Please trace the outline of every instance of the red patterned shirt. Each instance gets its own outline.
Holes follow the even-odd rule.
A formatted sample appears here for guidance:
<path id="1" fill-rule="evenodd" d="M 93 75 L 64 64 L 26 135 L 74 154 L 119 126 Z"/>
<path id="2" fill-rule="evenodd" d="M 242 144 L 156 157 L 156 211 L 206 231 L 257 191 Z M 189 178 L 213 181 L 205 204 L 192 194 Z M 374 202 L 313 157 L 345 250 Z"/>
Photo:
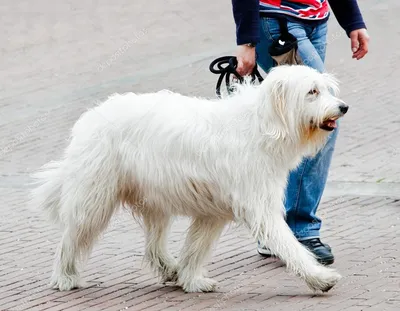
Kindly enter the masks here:
<path id="1" fill-rule="evenodd" d="M 277 13 L 284 14 L 295 17 L 303 19 L 312 20 L 321 20 L 326 19 L 329 15 L 329 8 L 327 0 L 289 0 L 291 1 L 283 0 L 260 0 L 260 12 L 267 13 Z"/>
<path id="2" fill-rule="evenodd" d="M 259 42 L 260 36 L 259 32 L 260 20 L 260 15 L 264 16 L 285 15 L 289 18 L 299 19 L 312 24 L 325 22 L 329 17 L 329 6 L 334 14 L 341 27 L 345 30 L 347 35 L 350 36 L 350 32 L 357 29 L 366 28 L 358 5 L 357 0 L 329 0 L 329 5 L 327 0 L 236 0 L 232 0 L 233 13 L 236 26 L 236 41 L 238 45 L 249 43 L 255 43 Z"/>

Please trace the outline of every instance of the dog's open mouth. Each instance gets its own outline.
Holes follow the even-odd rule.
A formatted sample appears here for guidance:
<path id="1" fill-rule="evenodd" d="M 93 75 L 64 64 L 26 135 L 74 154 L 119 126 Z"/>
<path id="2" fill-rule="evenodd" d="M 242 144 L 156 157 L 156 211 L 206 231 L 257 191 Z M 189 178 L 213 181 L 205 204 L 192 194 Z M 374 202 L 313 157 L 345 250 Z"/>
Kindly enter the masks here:
<path id="1" fill-rule="evenodd" d="M 333 117 L 335 118 L 330 118 L 325 120 L 321 123 L 319 127 L 324 130 L 331 131 L 333 131 L 337 126 L 337 122 L 335 121 L 339 118 L 337 117 Z"/>

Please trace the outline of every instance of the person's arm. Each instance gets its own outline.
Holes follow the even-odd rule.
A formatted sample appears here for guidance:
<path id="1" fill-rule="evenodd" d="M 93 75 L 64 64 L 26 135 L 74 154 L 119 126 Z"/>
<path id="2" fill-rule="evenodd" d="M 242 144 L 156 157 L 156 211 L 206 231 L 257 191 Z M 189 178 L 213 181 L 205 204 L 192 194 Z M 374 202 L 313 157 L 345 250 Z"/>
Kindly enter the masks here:
<path id="1" fill-rule="evenodd" d="M 255 47 L 246 45 L 250 43 L 255 45 L 260 41 L 259 26 L 260 21 L 259 10 L 259 0 L 231 0 L 234 19 L 236 26 L 236 42 L 238 46 L 236 54 L 238 64 L 236 70 L 241 76 L 251 74 L 256 62 L 256 58 Z"/>
<path id="2" fill-rule="evenodd" d="M 234 19 L 236 26 L 236 41 L 237 45 L 241 45 L 249 43 L 258 43 L 260 38 L 259 33 L 259 24 L 260 20 L 259 13 L 259 0 L 232 0 L 232 6 Z"/>
<path id="3" fill-rule="evenodd" d="M 328 0 L 333 12 L 341 27 L 345 30 L 347 35 L 351 40 L 351 49 L 353 53 L 352 57 L 358 60 L 364 57 L 368 53 L 369 37 L 365 24 L 363 20 L 362 15 L 358 6 L 357 0 Z"/>
<path id="4" fill-rule="evenodd" d="M 355 30 L 362 29 L 367 29 L 365 24 L 357 2 L 357 0 L 328 0 L 330 6 L 340 26 L 345 30 L 347 35 L 350 37 L 350 33 Z"/>

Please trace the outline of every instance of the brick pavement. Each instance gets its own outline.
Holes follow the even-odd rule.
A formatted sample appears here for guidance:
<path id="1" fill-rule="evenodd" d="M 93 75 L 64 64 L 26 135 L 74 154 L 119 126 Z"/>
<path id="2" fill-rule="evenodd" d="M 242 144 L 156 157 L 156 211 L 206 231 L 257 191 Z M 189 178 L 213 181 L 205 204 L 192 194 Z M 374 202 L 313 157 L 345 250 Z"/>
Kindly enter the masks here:
<path id="1" fill-rule="evenodd" d="M 280 262 L 259 257 L 249 234 L 241 228 L 227 228 L 207 265 L 210 275 L 219 281 L 218 292 L 206 294 L 185 294 L 177 287 L 160 285 L 146 267 L 141 268 L 144 240 L 140 228 L 125 214 L 118 215 L 96 247 L 83 272 L 87 287 L 67 293 L 60 293 L 47 288 L 55 246 L 61 236 L 26 205 L 28 173 L 44 163 L 61 155 L 70 126 L 85 109 L 113 92 L 136 91 L 142 92 L 166 88 L 201 96 L 212 96 L 216 76 L 208 72 L 208 65 L 214 57 L 233 53 L 234 36 L 230 2 L 209 1 L 195 2 L 179 0 L 163 1 L 164 6 L 142 0 L 80 2 L 76 1 L 22 1 L 15 2 L 0 1 L 1 33 L 0 66 L 0 169 L 0 310 L 287 310 L 396 310 L 400 307 L 399 242 L 399 200 L 400 144 L 396 136 L 399 129 L 397 98 L 400 94 L 396 66 L 399 59 L 399 42 L 392 39 L 400 34 L 400 26 L 395 22 L 400 4 L 393 0 L 384 2 L 369 0 L 360 2 L 372 37 L 370 53 L 365 61 L 356 62 L 350 59 L 349 42 L 332 17 L 326 66 L 341 79 L 343 98 L 351 104 L 351 109 L 343 122 L 329 179 L 340 190 L 333 196 L 325 196 L 318 214 L 324 221 L 322 233 L 325 241 L 331 244 L 337 259 L 335 266 L 345 277 L 329 294 L 314 297 L 301 281 L 287 273 Z M 171 234 L 170 245 L 173 255 L 178 254 L 188 222 L 178 218 Z M 383 195 L 367 195 L 376 187 L 394 189 Z"/>

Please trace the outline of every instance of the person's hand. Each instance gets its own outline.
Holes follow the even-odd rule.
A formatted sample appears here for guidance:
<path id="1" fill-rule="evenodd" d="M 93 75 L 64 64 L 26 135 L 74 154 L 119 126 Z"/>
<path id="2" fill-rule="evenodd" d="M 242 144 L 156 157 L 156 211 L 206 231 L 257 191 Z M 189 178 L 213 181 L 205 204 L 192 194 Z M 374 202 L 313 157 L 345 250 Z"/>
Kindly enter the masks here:
<path id="1" fill-rule="evenodd" d="M 364 57 L 368 52 L 368 47 L 370 38 L 369 37 L 367 30 L 365 28 L 361 29 L 353 30 L 350 34 L 351 44 L 351 48 L 353 53 L 352 58 L 354 58 L 358 60 Z"/>
<path id="2" fill-rule="evenodd" d="M 256 63 L 256 54 L 255 47 L 250 47 L 246 45 L 240 45 L 237 50 L 236 56 L 238 64 L 237 65 L 236 71 L 237 71 L 239 75 L 244 76 L 249 75 L 251 74 Z"/>

